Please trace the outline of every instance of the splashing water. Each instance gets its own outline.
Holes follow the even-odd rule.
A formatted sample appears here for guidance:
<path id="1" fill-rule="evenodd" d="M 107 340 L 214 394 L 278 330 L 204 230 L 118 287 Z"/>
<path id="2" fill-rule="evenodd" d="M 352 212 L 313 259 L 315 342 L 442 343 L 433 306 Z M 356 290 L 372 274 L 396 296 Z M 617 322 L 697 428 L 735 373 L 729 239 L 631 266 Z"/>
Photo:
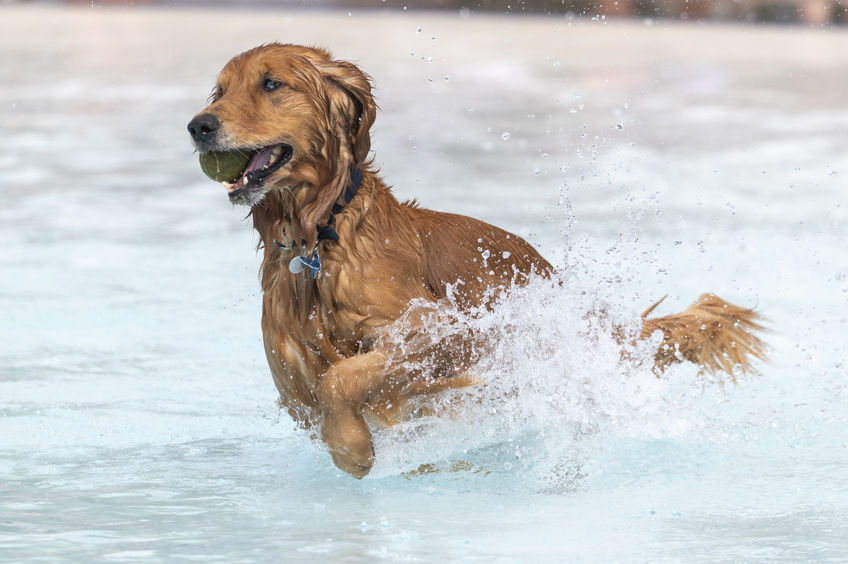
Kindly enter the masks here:
<path id="1" fill-rule="evenodd" d="M 422 463 L 427 468 L 459 469 L 470 468 L 494 472 L 517 470 L 539 483 L 550 483 L 563 468 L 579 464 L 579 450 L 588 438 L 599 436 L 677 436 L 700 424 L 694 405 L 702 385 L 691 378 L 682 393 L 672 388 L 676 382 L 673 371 L 661 379 L 653 373 L 653 358 L 661 339 L 659 334 L 637 342 L 642 319 L 636 313 L 620 311 L 570 282 L 533 276 L 527 285 L 516 286 L 494 299 L 489 308 L 482 306 L 463 312 L 450 296 L 429 313 L 426 334 L 412 344 L 400 341 L 406 319 L 400 319 L 390 331 L 398 347 L 437 346 L 452 336 L 475 342 L 471 355 L 476 363 L 470 371 L 479 384 L 426 399 L 435 412 L 374 433 L 377 462 L 371 476 L 384 476 L 417 469 Z M 426 370 L 426 366 L 410 366 L 406 368 Z"/>

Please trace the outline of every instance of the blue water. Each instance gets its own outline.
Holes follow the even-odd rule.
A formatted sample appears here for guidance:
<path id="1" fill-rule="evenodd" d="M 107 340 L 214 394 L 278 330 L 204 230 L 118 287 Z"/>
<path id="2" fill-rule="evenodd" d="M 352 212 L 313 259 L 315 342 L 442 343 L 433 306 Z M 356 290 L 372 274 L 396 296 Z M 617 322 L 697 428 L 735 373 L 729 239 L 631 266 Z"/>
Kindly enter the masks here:
<path id="1" fill-rule="evenodd" d="M 116 10 L 35 5 L 0 9 L 0 182 L 5 197 L 0 217 L 0 561 L 485 561 L 844 561 L 848 556 L 848 402 L 845 339 L 848 321 L 848 235 L 847 34 L 816 29 L 731 27 L 421 14 Z M 375 76 L 380 107 L 373 143 L 378 164 L 400 198 L 416 197 L 427 207 L 474 215 L 527 237 L 569 277 L 567 288 L 535 287 L 473 323 L 501 338 L 499 348 L 481 364 L 488 386 L 451 399 L 452 418 L 417 420 L 376 434 L 378 464 L 368 478 L 356 482 L 333 467 L 326 452 L 281 414 L 261 347 L 257 241 L 242 209 L 230 207 L 222 188 L 201 176 L 184 128 L 191 115 L 202 107 L 218 69 L 233 54 L 268 39 L 323 44 Z M 597 297 L 626 322 L 666 293 L 662 314 L 678 310 L 706 290 L 760 310 L 768 319 L 771 362 L 734 384 L 681 365 L 659 380 L 640 367 L 623 363 L 610 342 L 581 337 L 580 314 Z"/>

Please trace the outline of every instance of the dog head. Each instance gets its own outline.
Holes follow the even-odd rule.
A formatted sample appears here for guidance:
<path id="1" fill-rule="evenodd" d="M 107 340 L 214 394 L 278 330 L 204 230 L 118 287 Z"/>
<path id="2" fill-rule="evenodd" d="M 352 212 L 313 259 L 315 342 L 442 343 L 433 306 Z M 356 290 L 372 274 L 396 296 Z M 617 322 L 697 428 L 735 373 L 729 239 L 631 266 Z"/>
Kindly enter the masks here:
<path id="1" fill-rule="evenodd" d="M 233 58 L 220 73 L 208 106 L 191 120 L 187 127 L 199 153 L 239 151 L 248 155 L 248 162 L 235 182 L 225 182 L 232 203 L 254 206 L 277 190 L 296 210 L 292 210 L 304 228 L 315 225 L 341 196 L 348 182 L 351 167 L 364 165 L 370 148 L 370 130 L 376 111 L 369 78 L 351 63 L 333 60 L 329 53 L 321 49 L 275 43 L 254 48 Z"/>

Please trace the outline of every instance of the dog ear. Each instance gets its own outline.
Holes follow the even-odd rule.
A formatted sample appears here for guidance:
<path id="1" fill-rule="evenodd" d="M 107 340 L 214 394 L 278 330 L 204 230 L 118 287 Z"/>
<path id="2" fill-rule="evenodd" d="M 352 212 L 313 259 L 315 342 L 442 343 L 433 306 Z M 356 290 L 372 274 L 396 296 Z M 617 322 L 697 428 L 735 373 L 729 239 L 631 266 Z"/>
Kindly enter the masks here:
<path id="1" fill-rule="evenodd" d="M 351 63 L 331 60 L 326 53 L 326 59 L 312 62 L 321 74 L 325 88 L 330 130 L 325 134 L 322 154 L 328 158 L 317 171 L 319 178 L 317 184 L 319 190 L 297 213 L 303 238 L 310 249 L 317 237 L 315 226 L 327 216 L 335 203 L 339 203 L 350 180 L 351 168 L 365 165 L 370 149 L 370 129 L 376 115 L 376 107 L 371 92 L 370 78 Z"/>
<path id="2" fill-rule="evenodd" d="M 338 94 L 343 95 L 347 99 L 330 99 L 331 105 L 338 113 L 351 138 L 356 166 L 363 164 L 367 158 L 371 143 L 370 138 L 370 129 L 375 119 L 376 113 L 376 106 L 371 93 L 371 79 L 354 65 L 345 61 L 332 61 L 321 66 L 320 70 L 339 90 Z"/>

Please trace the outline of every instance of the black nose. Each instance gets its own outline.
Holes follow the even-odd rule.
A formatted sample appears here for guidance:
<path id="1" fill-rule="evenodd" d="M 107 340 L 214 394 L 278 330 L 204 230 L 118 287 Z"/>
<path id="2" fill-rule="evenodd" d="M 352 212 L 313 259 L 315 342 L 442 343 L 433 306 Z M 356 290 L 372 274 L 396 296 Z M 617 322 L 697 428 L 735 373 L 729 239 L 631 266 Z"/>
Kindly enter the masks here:
<path id="1" fill-rule="evenodd" d="M 188 130 L 193 139 L 198 142 L 207 141 L 211 139 L 217 131 L 221 123 L 215 115 L 206 113 L 195 116 L 188 124 Z"/>

